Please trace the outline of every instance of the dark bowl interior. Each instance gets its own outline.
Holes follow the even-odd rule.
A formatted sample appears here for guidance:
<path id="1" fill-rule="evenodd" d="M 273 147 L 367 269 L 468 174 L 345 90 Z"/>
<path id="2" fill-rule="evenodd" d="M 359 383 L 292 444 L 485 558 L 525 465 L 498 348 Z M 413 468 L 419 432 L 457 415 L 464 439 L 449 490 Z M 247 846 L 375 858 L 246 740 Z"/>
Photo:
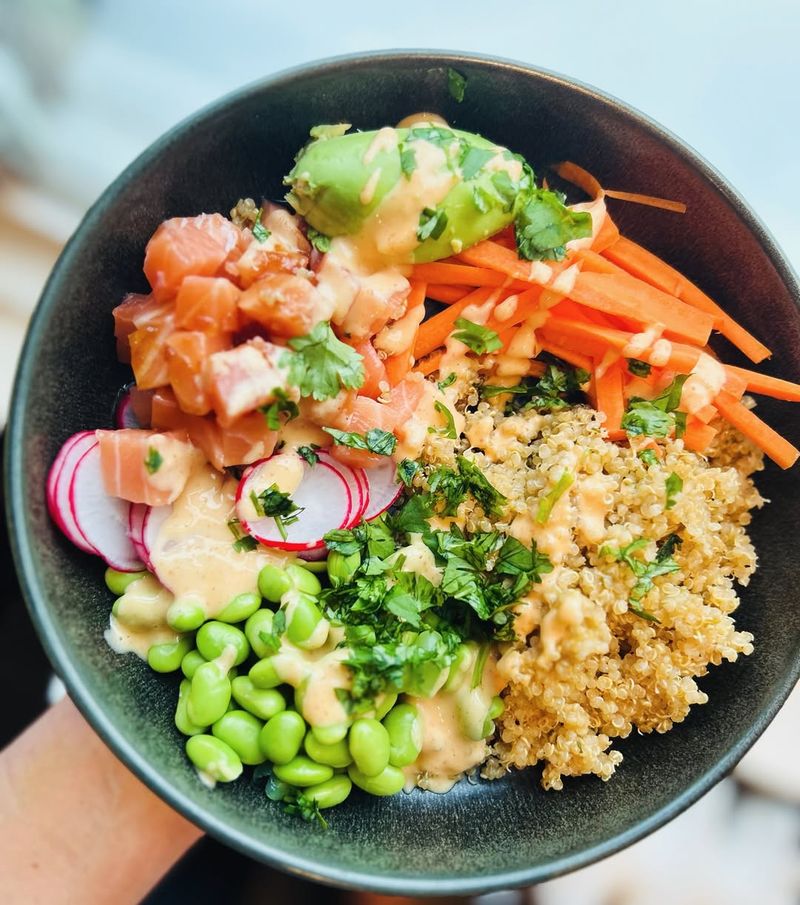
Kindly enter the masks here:
<path id="1" fill-rule="evenodd" d="M 141 267 L 145 243 L 162 218 L 205 211 L 227 211 L 239 196 L 281 197 L 281 179 L 314 123 L 347 121 L 364 130 L 395 122 L 413 110 L 436 110 L 457 126 L 484 134 L 525 155 L 537 170 L 564 158 L 586 165 L 608 186 L 684 200 L 689 208 L 685 216 L 611 202 L 622 229 L 679 267 L 775 350 L 767 372 L 800 379 L 800 322 L 797 281 L 764 229 L 720 176 L 666 131 L 613 99 L 554 75 L 512 63 L 445 53 L 401 53 L 340 59 L 293 70 L 236 93 L 176 127 L 135 162 L 94 205 L 61 257 L 38 306 L 23 354 L 8 435 L 8 495 L 17 562 L 32 614 L 50 656 L 81 710 L 118 755 L 160 795 L 210 833 L 256 858 L 328 883 L 400 893 L 457 893 L 532 883 L 578 867 L 630 843 L 681 811 L 727 773 L 772 718 L 798 676 L 800 609 L 792 604 L 800 579 L 795 537 L 800 470 L 784 473 L 769 465 L 758 482 L 772 504 L 754 519 L 753 532 L 762 567 L 743 594 L 737 623 L 757 636 L 755 655 L 716 669 L 702 684 L 712 700 L 666 736 L 634 737 L 620 744 L 626 760 L 610 783 L 588 778 L 567 781 L 564 792 L 544 793 L 533 770 L 491 784 L 463 782 L 445 797 L 418 791 L 386 800 L 357 796 L 333 814 L 328 832 L 287 817 L 248 779 L 209 792 L 197 781 L 172 722 L 176 680 L 154 674 L 134 656 L 115 656 L 102 640 L 111 602 L 98 560 L 76 552 L 50 523 L 43 499 L 46 471 L 64 438 L 79 429 L 107 427 L 117 388 L 131 376 L 115 359 L 110 311 L 126 291 L 146 289 Z M 800 433 L 789 406 L 765 401 L 758 410 L 797 444 Z M 466 99 L 459 105 L 448 94 L 446 66 L 455 67 L 468 78 Z"/>

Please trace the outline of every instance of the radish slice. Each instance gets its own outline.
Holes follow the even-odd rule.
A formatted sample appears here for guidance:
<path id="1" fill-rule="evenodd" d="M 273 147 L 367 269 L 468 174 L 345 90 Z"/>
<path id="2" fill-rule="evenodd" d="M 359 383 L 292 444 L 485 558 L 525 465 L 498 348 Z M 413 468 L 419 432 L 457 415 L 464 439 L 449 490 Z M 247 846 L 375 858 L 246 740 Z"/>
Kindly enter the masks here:
<path id="1" fill-rule="evenodd" d="M 138 557 L 143 561 L 150 571 L 152 571 L 143 541 L 143 529 L 146 516 L 150 507 L 142 503 L 131 504 L 129 511 L 128 536 L 132 543 Z"/>
<path id="2" fill-rule="evenodd" d="M 50 514 L 58 527 L 71 542 L 85 552 L 95 555 L 99 555 L 97 550 L 85 539 L 74 518 L 69 500 L 69 490 L 76 466 L 86 451 L 96 443 L 94 431 L 83 431 L 72 436 L 65 442 L 52 465 L 47 479 L 46 492 L 47 503 Z"/>
<path id="3" fill-rule="evenodd" d="M 353 514 L 354 504 L 348 483 L 340 472 L 321 460 L 312 467 L 299 456 L 303 469 L 303 476 L 297 488 L 291 495 L 293 502 L 304 511 L 298 514 L 297 521 L 284 526 L 286 537 L 282 536 L 273 517 L 249 519 L 242 516 L 241 509 L 250 504 L 246 502 L 251 493 L 260 494 L 265 488 L 264 468 L 272 459 L 256 463 L 245 471 L 236 493 L 237 510 L 243 530 L 265 545 L 288 551 L 309 551 L 324 548 L 323 535 L 329 531 L 345 527 L 349 524 Z"/>
<path id="4" fill-rule="evenodd" d="M 135 412 L 132 399 L 131 385 L 126 385 L 119 393 L 115 407 L 114 416 L 114 420 L 117 428 L 122 429 L 141 429 L 145 427 L 140 421 Z"/>
<path id="5" fill-rule="evenodd" d="M 369 501 L 367 480 L 361 468 L 355 469 L 338 461 L 324 450 L 318 450 L 317 454 L 319 461 L 324 463 L 338 472 L 348 484 L 353 502 L 353 510 L 350 521 L 345 527 L 350 528 L 357 524 L 361 519 Z"/>
<path id="6" fill-rule="evenodd" d="M 392 458 L 387 457 L 386 462 L 371 468 L 363 469 L 368 485 L 368 503 L 365 511 L 362 516 L 364 521 L 369 521 L 386 511 L 398 497 L 403 489 L 396 475 L 396 464 Z"/>
<path id="7" fill-rule="evenodd" d="M 150 554 L 162 525 L 171 514 L 173 509 L 171 505 L 155 507 L 151 507 L 145 504 L 132 504 L 130 509 L 128 535 L 136 551 L 137 556 L 143 561 L 149 571 L 155 572 Z"/>
<path id="8" fill-rule="evenodd" d="M 107 494 L 104 488 L 100 459 L 99 443 L 95 440 L 94 444 L 86 450 L 76 464 L 69 486 L 69 501 L 71 513 L 77 527 L 87 544 L 93 547 L 109 566 L 118 571 L 129 572 L 143 570 L 143 563 L 138 557 L 134 546 L 128 535 L 130 503 Z"/>

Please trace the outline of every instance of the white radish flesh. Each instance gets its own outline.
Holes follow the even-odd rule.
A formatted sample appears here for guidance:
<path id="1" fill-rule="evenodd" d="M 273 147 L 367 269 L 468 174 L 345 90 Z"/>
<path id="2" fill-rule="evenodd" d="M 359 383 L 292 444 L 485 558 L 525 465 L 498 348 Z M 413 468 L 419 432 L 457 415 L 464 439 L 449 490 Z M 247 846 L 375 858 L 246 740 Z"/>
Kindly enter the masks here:
<path id="1" fill-rule="evenodd" d="M 73 516 L 69 499 L 70 487 L 76 466 L 86 451 L 96 443 L 94 431 L 84 431 L 74 435 L 65 442 L 51 467 L 47 480 L 46 493 L 48 506 L 51 516 L 64 535 L 75 545 L 84 551 L 95 555 L 99 555 L 97 550 L 84 538 Z"/>
<path id="2" fill-rule="evenodd" d="M 338 472 L 347 483 L 350 490 L 353 503 L 353 510 L 350 521 L 346 527 L 351 528 L 360 521 L 367 507 L 369 500 L 367 479 L 364 475 L 364 470 L 360 468 L 354 468 L 338 461 L 324 450 L 319 450 L 317 454 L 319 461 L 324 463 Z"/>
<path id="3" fill-rule="evenodd" d="M 390 457 L 386 457 L 385 463 L 363 470 L 368 484 L 368 504 L 362 517 L 364 521 L 369 521 L 386 511 L 398 497 L 403 489 L 396 475 L 396 462 Z"/>

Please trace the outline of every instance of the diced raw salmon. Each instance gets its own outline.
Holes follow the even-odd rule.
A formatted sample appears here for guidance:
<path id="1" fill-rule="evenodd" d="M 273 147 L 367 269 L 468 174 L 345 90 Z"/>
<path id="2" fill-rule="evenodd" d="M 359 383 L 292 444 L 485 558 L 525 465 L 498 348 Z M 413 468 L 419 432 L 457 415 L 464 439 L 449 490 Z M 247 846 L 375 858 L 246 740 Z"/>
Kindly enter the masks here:
<path id="1" fill-rule="evenodd" d="M 371 342 L 367 340 L 353 346 L 362 357 L 364 362 L 365 378 L 364 384 L 359 390 L 359 394 L 374 399 L 381 395 L 382 389 L 381 384 L 384 384 L 384 390 L 388 385 L 387 371 L 384 363 Z"/>
<path id="2" fill-rule="evenodd" d="M 133 293 L 128 293 L 120 304 L 112 312 L 115 323 L 115 336 L 117 343 L 117 357 L 121 362 L 130 363 L 131 359 L 129 340 L 130 334 L 153 319 L 160 318 L 171 309 L 170 303 L 159 302 L 150 294 L 145 295 Z"/>
<path id="3" fill-rule="evenodd" d="M 227 427 L 238 418 L 251 412 L 263 405 L 275 400 L 275 390 L 280 389 L 294 397 L 298 396 L 295 388 L 288 388 L 286 369 L 278 363 L 285 353 L 284 349 L 258 338 L 254 338 L 228 351 L 219 352 L 211 356 L 208 363 L 208 381 L 212 404 L 222 426 Z"/>
<path id="4" fill-rule="evenodd" d="M 168 388 L 160 388 L 153 396 L 153 426 L 162 429 L 185 431 L 193 443 L 200 448 L 212 465 L 219 470 L 229 466 L 251 463 L 272 454 L 277 440 L 277 433 L 268 429 L 265 419 L 260 413 L 254 413 L 239 419 L 223 430 L 213 415 L 203 416 L 189 415 L 182 411 L 173 392 Z"/>
<path id="5" fill-rule="evenodd" d="M 176 326 L 181 330 L 202 331 L 210 335 L 235 332 L 239 325 L 239 320 L 237 304 L 241 291 L 227 278 L 196 276 L 191 275 L 184 278 L 176 298 Z"/>
<path id="6" fill-rule="evenodd" d="M 261 278 L 243 293 L 239 301 L 239 308 L 248 317 L 266 328 L 270 334 L 280 337 L 294 337 L 308 334 L 319 321 L 328 319 L 321 306 L 322 300 L 313 284 L 307 278 L 284 273 L 274 273 Z"/>
<path id="7" fill-rule="evenodd" d="M 339 332 L 357 341 L 373 336 L 390 321 L 400 318 L 405 312 L 406 300 L 410 290 L 410 285 L 407 279 L 399 273 L 387 270 L 360 279 L 360 286 L 354 301 L 343 317 L 335 316 L 334 320 L 341 328 Z"/>
<path id="8" fill-rule="evenodd" d="M 137 384 L 140 389 L 152 389 L 169 383 L 167 351 L 167 343 L 174 330 L 174 312 L 170 310 L 149 320 L 130 334 L 129 339 L 131 358 L 131 364 Z"/>
<path id="9" fill-rule="evenodd" d="M 175 331 L 167 341 L 168 378 L 181 408 L 189 414 L 204 415 L 212 409 L 206 377 L 206 367 L 210 356 L 214 353 L 230 349 L 232 345 L 230 335 L 219 333 L 210 336 L 201 331 Z"/>
<path id="10" fill-rule="evenodd" d="M 184 489 L 192 468 L 202 460 L 202 456 L 183 434 L 165 433 L 143 430 L 123 429 L 114 431 L 98 430 L 96 435 L 99 442 L 101 467 L 105 489 L 108 494 L 135 503 L 160 506 L 172 503 Z"/>
<path id="11" fill-rule="evenodd" d="M 216 275 L 232 251 L 236 248 L 241 236 L 241 230 L 219 213 L 188 217 L 180 217 L 167 220 L 160 225 L 148 243 L 145 254 L 144 271 L 157 299 L 164 300 L 175 296 L 184 278 L 189 275 L 204 276 Z"/>

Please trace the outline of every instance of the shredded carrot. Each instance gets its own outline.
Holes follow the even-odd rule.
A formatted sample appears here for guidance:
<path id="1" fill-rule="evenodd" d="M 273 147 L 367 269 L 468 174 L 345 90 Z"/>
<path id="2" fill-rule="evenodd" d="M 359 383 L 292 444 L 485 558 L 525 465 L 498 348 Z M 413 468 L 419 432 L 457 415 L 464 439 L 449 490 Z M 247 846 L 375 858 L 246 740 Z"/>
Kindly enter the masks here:
<path id="1" fill-rule="evenodd" d="M 713 317 L 642 281 L 625 274 L 580 273 L 570 294 L 571 298 L 581 304 L 606 312 L 637 320 L 644 324 L 655 323 L 665 324 L 668 333 L 677 338 L 702 346 L 706 344 L 714 324 Z"/>
<path id="2" fill-rule="evenodd" d="M 583 168 L 571 161 L 565 161 L 550 167 L 562 179 L 582 189 L 592 200 L 605 194 L 600 183 L 593 175 Z"/>
<path id="3" fill-rule="evenodd" d="M 717 429 L 702 421 L 701 419 L 690 416 L 687 420 L 686 428 L 683 437 L 684 444 L 686 448 L 699 453 L 704 453 L 717 433 Z"/>
<path id="4" fill-rule="evenodd" d="M 469 288 L 464 286 L 457 286 L 437 284 L 430 284 L 427 288 L 427 297 L 432 300 L 446 304 L 450 304 L 459 300 L 469 293 Z"/>
<path id="5" fill-rule="evenodd" d="M 620 236 L 619 230 L 607 211 L 599 230 L 592 240 L 591 249 L 597 253 L 601 253 L 616 242 Z"/>
<path id="6" fill-rule="evenodd" d="M 682 214 L 686 212 L 687 208 L 685 203 L 649 195 L 606 189 L 605 196 L 610 198 L 639 204 Z"/>
<path id="7" fill-rule="evenodd" d="M 543 350 L 560 359 L 576 367 L 592 373 L 592 359 L 587 355 L 575 351 L 550 340 L 546 338 L 540 337 L 539 344 Z"/>
<path id="8" fill-rule="evenodd" d="M 718 413 L 715 407 L 709 404 L 694 412 L 693 416 L 702 422 L 707 424 L 715 418 Z"/>
<path id="9" fill-rule="evenodd" d="M 687 304 L 713 315 L 715 319 L 715 327 L 750 359 L 757 363 L 770 356 L 772 351 L 737 323 L 718 305 L 694 284 L 660 258 L 625 237 L 621 238 L 603 252 L 604 256 L 638 278 L 661 290 L 676 296 Z"/>
<path id="10" fill-rule="evenodd" d="M 412 278 L 422 280 L 429 283 L 474 287 L 483 286 L 499 286 L 504 284 L 507 278 L 503 274 L 493 270 L 465 264 L 454 263 L 434 262 L 414 265 L 412 272 Z"/>
<path id="11" fill-rule="evenodd" d="M 549 266 L 540 262 L 531 262 L 520 259 L 516 252 L 490 240 L 485 240 L 460 253 L 457 258 L 463 262 L 477 267 L 496 271 L 515 280 L 530 281 L 536 265 L 543 267 Z"/>
<path id="12" fill-rule="evenodd" d="M 511 313 L 501 318 L 498 315 L 498 308 L 506 301 L 512 300 L 510 296 L 498 303 L 486 325 L 489 328 L 499 332 L 509 327 L 517 325 L 528 319 L 539 310 L 543 293 L 540 287 L 533 287 L 519 294 L 512 293 L 516 298 Z"/>
<path id="13" fill-rule="evenodd" d="M 498 293 L 498 289 L 491 287 L 480 287 L 422 323 L 419 330 L 413 351 L 414 357 L 418 359 L 431 352 L 443 345 L 452 331 L 456 320 L 460 317 L 464 309 L 471 305 L 479 305 L 485 303 L 494 293 Z"/>
<path id="14" fill-rule="evenodd" d="M 749 439 L 782 468 L 787 469 L 792 466 L 800 455 L 800 451 L 736 399 L 723 391 L 715 400 L 715 405 L 725 419 Z"/>
<path id="15" fill-rule="evenodd" d="M 597 410 L 605 415 L 605 427 L 611 439 L 622 439 L 621 423 L 625 408 L 625 402 L 623 394 L 623 376 L 621 363 L 618 361 L 601 371 L 596 366 L 600 363 L 595 359 L 593 371 L 592 389 Z"/>
<path id="16" fill-rule="evenodd" d="M 428 376 L 438 370 L 443 356 L 443 351 L 439 350 L 428 355 L 416 363 L 413 370 L 417 371 L 425 376 Z"/>
<path id="17" fill-rule="evenodd" d="M 406 312 L 410 310 L 424 304 L 426 297 L 427 284 L 423 281 L 415 279 L 410 279 L 411 290 L 406 302 Z"/>
<path id="18" fill-rule="evenodd" d="M 594 250 L 586 249 L 582 249 L 574 253 L 574 259 L 580 262 L 582 272 L 589 272 L 610 274 L 624 272 L 622 268 L 615 264 L 608 258 Z"/>
<path id="19" fill-rule="evenodd" d="M 726 365 L 726 370 L 729 374 L 734 374 L 742 378 L 746 382 L 746 391 L 787 401 L 800 401 L 800 384 L 730 365 Z"/>
<path id="20" fill-rule="evenodd" d="M 393 387 L 397 385 L 408 373 L 411 369 L 413 362 L 413 357 L 409 349 L 404 352 L 387 358 L 384 363 L 386 374 L 389 384 Z"/>

